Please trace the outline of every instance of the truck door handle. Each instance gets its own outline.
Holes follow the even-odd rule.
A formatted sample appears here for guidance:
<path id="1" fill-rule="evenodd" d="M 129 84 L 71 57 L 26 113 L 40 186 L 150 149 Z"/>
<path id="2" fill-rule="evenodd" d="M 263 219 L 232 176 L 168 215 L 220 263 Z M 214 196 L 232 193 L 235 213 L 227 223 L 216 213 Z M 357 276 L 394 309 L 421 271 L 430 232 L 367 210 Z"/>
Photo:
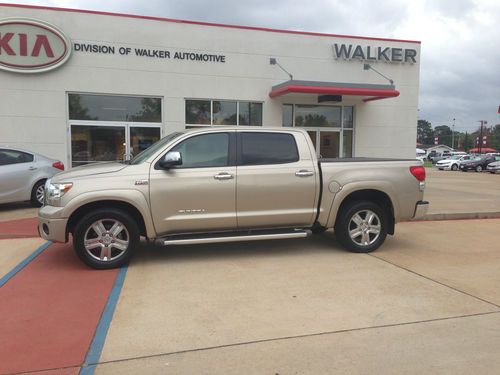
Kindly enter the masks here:
<path id="1" fill-rule="evenodd" d="M 314 172 L 306 170 L 302 170 L 295 172 L 295 174 L 298 177 L 306 177 L 313 176 Z"/>
<path id="2" fill-rule="evenodd" d="M 227 172 L 222 172 L 215 175 L 214 174 L 214 179 L 221 180 L 226 180 L 233 179 L 233 175 Z"/>

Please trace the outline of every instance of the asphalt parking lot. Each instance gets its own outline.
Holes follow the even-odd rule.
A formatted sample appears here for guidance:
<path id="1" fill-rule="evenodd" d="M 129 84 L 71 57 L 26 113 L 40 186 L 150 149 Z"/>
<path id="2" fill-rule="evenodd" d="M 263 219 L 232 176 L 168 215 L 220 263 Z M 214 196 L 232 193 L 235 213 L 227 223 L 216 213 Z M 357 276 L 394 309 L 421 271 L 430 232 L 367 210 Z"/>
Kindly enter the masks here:
<path id="1" fill-rule="evenodd" d="M 371 254 L 352 254 L 342 250 L 331 233 L 299 240 L 159 248 L 145 244 L 128 267 L 120 270 L 96 271 L 84 267 L 73 254 L 70 245 L 48 244 L 36 237 L 32 209 L 22 206 L 0 208 L 0 323 L 0 373 L 38 372 L 45 374 L 147 374 L 239 373 L 260 374 L 347 373 L 352 374 L 499 373 L 500 367 L 500 219 L 453 220 L 400 223 L 381 249 Z M 441 208 L 430 212 L 445 213 L 447 205 L 439 196 L 449 189 L 466 203 L 457 212 L 473 212 L 461 191 L 470 186 L 455 179 L 479 178 L 490 202 L 488 213 L 500 204 L 500 175 L 429 171 L 427 200 Z M 18 267 L 30 257 L 24 267 Z"/>

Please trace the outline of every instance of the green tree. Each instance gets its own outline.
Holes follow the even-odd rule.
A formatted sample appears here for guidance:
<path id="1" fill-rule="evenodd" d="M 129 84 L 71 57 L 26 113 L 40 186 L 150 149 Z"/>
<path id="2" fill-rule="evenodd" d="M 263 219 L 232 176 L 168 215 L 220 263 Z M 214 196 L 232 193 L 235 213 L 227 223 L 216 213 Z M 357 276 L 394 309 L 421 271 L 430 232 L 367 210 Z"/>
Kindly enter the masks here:
<path id="1" fill-rule="evenodd" d="M 452 135 L 452 131 L 450 127 L 446 125 L 439 125 L 441 126 L 436 126 L 434 129 L 434 135 L 439 138 L 439 143 L 447 145 L 451 147 Z"/>
<path id="2" fill-rule="evenodd" d="M 433 133 L 431 123 L 425 120 L 418 120 L 417 125 L 417 142 L 421 143 L 422 144 L 429 145 L 433 143 Z"/>

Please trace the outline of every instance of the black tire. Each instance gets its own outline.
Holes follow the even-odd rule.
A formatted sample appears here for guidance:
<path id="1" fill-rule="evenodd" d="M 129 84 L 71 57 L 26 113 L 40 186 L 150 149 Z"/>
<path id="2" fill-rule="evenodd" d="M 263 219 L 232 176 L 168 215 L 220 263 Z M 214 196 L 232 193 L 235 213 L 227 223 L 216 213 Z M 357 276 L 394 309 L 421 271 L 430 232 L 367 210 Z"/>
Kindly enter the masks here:
<path id="1" fill-rule="evenodd" d="M 478 172 L 482 172 L 483 169 L 481 165 L 477 165 L 479 166 L 476 166 L 475 171 Z"/>
<path id="2" fill-rule="evenodd" d="M 107 269 L 120 267 L 129 262 L 140 241 L 140 232 L 137 224 L 129 214 L 121 210 L 112 208 L 103 208 L 94 211 L 84 216 L 76 225 L 73 232 L 73 248 L 80 259 L 89 266 L 96 269 Z M 110 231 L 115 223 L 123 224 L 123 228 L 115 238 Z M 97 246 L 95 249 L 87 250 L 84 243 L 85 236 Z M 99 227 L 101 223 L 106 231 L 100 236 L 93 228 L 93 224 Z M 105 250 L 109 251 L 109 260 L 105 255 L 103 260 L 102 254 Z M 125 250 L 114 247 L 119 245 Z M 126 246 L 123 244 L 127 242 Z"/>
<path id="3" fill-rule="evenodd" d="M 458 165 L 457 164 L 453 164 L 451 167 L 451 170 L 456 171 L 458 170 Z"/>
<path id="4" fill-rule="evenodd" d="M 387 213 L 378 205 L 370 201 L 353 201 L 344 206 L 338 216 L 335 226 L 335 232 L 337 240 L 347 249 L 352 252 L 359 253 L 366 253 L 374 251 L 382 245 L 387 235 L 388 222 Z M 364 236 L 361 232 L 361 238 L 357 237 L 351 239 L 350 231 L 356 228 L 356 224 L 353 219 L 357 214 L 364 222 L 368 215 L 363 216 L 367 211 L 374 213 L 375 217 L 372 222 L 372 225 L 379 225 L 380 227 L 378 234 L 372 233 L 367 233 L 368 239 L 368 244 L 362 244 Z M 371 230 L 367 226 L 365 230 Z M 364 223 L 365 227 L 368 224 Z"/>
<path id="5" fill-rule="evenodd" d="M 39 200 L 40 196 L 39 189 L 43 190 L 45 184 L 45 180 L 39 180 L 33 187 L 31 193 L 30 201 L 33 207 L 41 207 L 43 204 L 44 197 L 44 193 L 42 193 L 41 198 Z"/>

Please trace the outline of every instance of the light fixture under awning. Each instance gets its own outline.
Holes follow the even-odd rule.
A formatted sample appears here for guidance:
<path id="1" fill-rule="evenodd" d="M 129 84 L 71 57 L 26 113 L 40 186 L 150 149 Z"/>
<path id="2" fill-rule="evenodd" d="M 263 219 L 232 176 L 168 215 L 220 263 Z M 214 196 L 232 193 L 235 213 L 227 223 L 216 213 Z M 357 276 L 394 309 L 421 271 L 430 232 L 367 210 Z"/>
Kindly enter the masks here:
<path id="1" fill-rule="evenodd" d="M 286 95 L 295 94 L 333 95 L 337 95 L 356 96 L 363 97 L 363 101 L 377 100 L 399 96 L 400 92 L 392 85 L 364 84 L 327 82 L 290 80 L 278 85 L 273 86 L 269 96 L 273 98 Z"/>

